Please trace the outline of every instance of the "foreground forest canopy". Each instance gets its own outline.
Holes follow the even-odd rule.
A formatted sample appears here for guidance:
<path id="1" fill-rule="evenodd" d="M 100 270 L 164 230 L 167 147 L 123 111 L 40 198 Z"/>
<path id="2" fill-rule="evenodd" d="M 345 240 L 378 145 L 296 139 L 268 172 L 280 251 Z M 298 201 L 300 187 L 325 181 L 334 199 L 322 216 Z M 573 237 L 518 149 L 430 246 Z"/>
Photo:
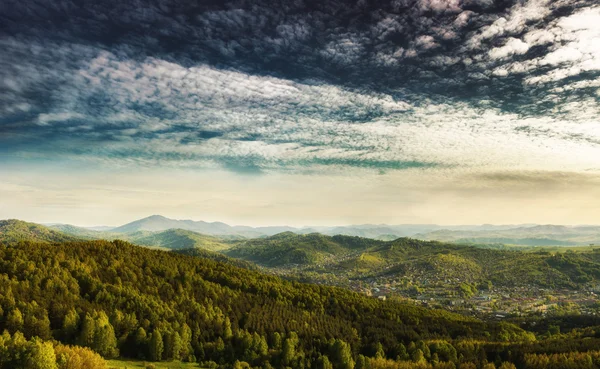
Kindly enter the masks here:
<path id="1" fill-rule="evenodd" d="M 60 243 L 20 242 L 0 245 L 0 329 L 5 332 L 0 341 L 2 367 L 63 368 L 102 367 L 82 365 L 98 360 L 94 352 L 105 358 L 136 358 L 151 361 L 181 360 L 200 363 L 203 367 L 354 368 L 494 368 L 545 368 L 560 359 L 561 367 L 593 367 L 600 362 L 600 327 L 576 328 L 569 332 L 536 334 L 505 322 L 487 322 L 439 310 L 427 309 L 391 301 L 383 301 L 339 288 L 298 283 L 206 258 L 144 248 L 121 241 L 95 241 Z M 35 364 L 45 361 L 54 363 L 45 367 Z"/>

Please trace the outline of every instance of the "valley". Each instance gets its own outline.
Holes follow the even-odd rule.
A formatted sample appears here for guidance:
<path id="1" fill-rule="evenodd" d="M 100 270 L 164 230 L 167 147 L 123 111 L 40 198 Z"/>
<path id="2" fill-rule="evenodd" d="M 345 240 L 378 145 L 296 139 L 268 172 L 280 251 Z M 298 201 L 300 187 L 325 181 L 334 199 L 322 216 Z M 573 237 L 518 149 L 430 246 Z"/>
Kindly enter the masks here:
<path id="1" fill-rule="evenodd" d="M 83 362 L 95 363 L 91 368 L 155 367 L 164 368 L 322 367 L 327 362 L 335 368 L 421 368 L 506 368 L 545 368 L 536 364 L 558 354 L 566 367 L 578 367 L 582 361 L 600 360 L 598 301 L 595 293 L 600 277 L 600 254 L 596 248 L 558 251 L 506 249 L 403 238 L 387 241 L 345 235 L 299 234 L 287 231 L 270 236 L 249 239 L 238 236 L 203 235 L 189 230 L 137 230 L 121 233 L 110 230 L 94 231 L 65 226 L 48 227 L 16 220 L 0 221 L 0 328 L 5 330 L 0 342 L 18 354 L 4 356 L 8 363 L 21 363 L 20 358 L 38 354 L 35 347 L 51 350 L 47 340 L 55 340 L 53 352 Z M 139 246 L 123 240 L 106 241 L 101 237 L 139 240 Z"/>
<path id="2" fill-rule="evenodd" d="M 388 241 L 348 235 L 330 236 L 318 233 L 295 233 L 288 230 L 274 235 L 249 238 L 238 235 L 207 235 L 184 229 L 162 229 L 173 225 L 192 224 L 188 221 L 164 220 L 168 218 L 153 216 L 117 228 L 100 231 L 65 225 L 55 225 L 50 228 L 18 221 L 5 227 L 2 240 L 15 242 L 16 238 L 10 234 L 23 234 L 26 239 L 55 242 L 91 239 L 121 239 L 143 246 L 211 259 L 301 282 L 340 287 L 376 298 L 394 300 L 421 306 L 442 309 L 484 319 L 497 320 L 527 316 L 542 317 L 570 314 L 596 316 L 600 314 L 600 306 L 597 296 L 600 291 L 600 246 L 508 246 L 493 244 L 462 244 L 401 238 Z M 532 230 L 520 227 L 518 233 L 541 233 L 543 229 L 564 232 L 565 227 L 547 227 L 531 226 Z M 222 232 L 226 225 L 219 223 L 215 233 Z M 511 229 L 498 227 L 492 232 L 507 232 Z M 486 227 L 478 232 L 491 232 Z M 417 229 L 430 226 L 412 226 Z M 199 222 L 204 226 L 211 223 Z"/>

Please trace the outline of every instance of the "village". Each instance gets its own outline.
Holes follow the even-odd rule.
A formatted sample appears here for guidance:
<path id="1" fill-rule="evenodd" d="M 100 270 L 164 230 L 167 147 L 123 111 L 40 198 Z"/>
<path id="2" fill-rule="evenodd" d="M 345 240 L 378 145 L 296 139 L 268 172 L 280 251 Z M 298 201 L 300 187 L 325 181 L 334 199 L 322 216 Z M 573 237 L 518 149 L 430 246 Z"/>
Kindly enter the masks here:
<path id="1" fill-rule="evenodd" d="M 578 315 L 600 315 L 600 286 L 592 286 L 582 290 L 542 288 L 535 286 L 521 286 L 509 287 L 488 285 L 478 286 L 463 282 L 459 279 L 448 279 L 431 281 L 427 279 L 405 277 L 386 278 L 382 277 L 358 278 L 350 278 L 332 273 L 296 272 L 287 269 L 270 270 L 281 276 L 322 285 L 331 285 L 346 288 L 382 300 L 393 300 L 430 308 L 437 308 L 486 319 L 500 319 L 533 315 L 547 316 L 573 314 Z"/>
<path id="2" fill-rule="evenodd" d="M 502 319 L 510 317 L 525 316 L 536 314 L 542 316 L 567 314 L 600 315 L 600 301 L 598 292 L 594 290 L 575 291 L 566 289 L 546 289 L 533 286 L 507 288 L 503 287 L 493 287 L 488 290 L 465 292 L 464 286 L 439 285 L 422 287 L 413 286 L 406 288 L 406 283 L 382 283 L 375 281 L 352 281 L 349 286 L 351 289 L 382 300 L 397 300 L 431 308 L 438 308 L 483 318 Z"/>

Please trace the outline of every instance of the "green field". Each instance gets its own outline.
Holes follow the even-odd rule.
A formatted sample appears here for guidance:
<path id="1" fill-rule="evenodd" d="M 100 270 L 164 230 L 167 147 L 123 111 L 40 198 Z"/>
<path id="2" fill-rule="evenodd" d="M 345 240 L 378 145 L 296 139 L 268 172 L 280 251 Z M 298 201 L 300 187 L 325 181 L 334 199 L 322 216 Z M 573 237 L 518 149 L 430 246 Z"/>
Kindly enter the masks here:
<path id="1" fill-rule="evenodd" d="M 200 368 L 197 363 L 185 363 L 177 361 L 169 362 L 159 362 L 137 361 L 113 360 L 107 360 L 108 367 L 112 369 L 122 369 L 141 368 L 145 368 L 151 365 L 156 369 L 181 369 Z"/>

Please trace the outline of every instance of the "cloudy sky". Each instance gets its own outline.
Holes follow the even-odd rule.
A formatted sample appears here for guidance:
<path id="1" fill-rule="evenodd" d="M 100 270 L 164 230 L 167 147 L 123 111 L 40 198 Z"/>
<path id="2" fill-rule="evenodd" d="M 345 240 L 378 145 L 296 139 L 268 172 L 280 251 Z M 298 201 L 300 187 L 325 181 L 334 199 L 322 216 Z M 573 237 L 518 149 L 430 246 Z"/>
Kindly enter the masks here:
<path id="1" fill-rule="evenodd" d="M 4 0 L 0 5 L 0 218 L 17 218 L 41 222 L 66 222 L 82 225 L 119 224 L 152 214 L 251 225 L 324 225 L 370 223 L 438 223 L 442 224 L 527 223 L 598 224 L 600 211 L 600 7 L 593 0 L 344 0 L 128 1 Z"/>

